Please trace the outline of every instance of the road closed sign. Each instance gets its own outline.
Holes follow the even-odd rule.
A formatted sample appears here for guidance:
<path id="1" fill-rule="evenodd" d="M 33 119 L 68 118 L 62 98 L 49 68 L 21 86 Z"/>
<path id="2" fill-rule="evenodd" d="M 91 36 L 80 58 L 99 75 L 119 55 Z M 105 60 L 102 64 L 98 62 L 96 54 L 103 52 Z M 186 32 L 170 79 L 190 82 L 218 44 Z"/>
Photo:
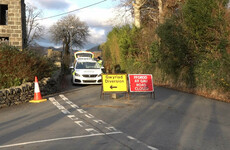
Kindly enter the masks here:
<path id="1" fill-rule="evenodd" d="M 102 80 L 103 92 L 128 92 L 127 78 L 127 74 L 102 74 Z"/>
<path id="2" fill-rule="evenodd" d="M 129 82 L 130 92 L 153 92 L 154 90 L 153 86 L 153 82 L 152 75 L 150 74 L 129 74 Z"/>

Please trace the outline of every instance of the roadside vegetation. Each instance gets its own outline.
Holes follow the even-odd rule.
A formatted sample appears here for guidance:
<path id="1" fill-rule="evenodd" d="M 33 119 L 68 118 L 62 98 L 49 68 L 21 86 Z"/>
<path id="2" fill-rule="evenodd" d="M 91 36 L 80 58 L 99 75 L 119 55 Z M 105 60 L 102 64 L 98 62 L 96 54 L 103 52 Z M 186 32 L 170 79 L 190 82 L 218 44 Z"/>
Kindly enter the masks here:
<path id="1" fill-rule="evenodd" d="M 165 11 L 164 17 L 165 19 L 161 23 L 157 23 L 148 18 L 148 16 L 142 16 L 143 20 L 142 24 L 140 28 L 130 25 L 116 27 L 108 34 L 106 43 L 100 46 L 103 51 L 103 57 L 107 71 L 114 73 L 122 72 L 131 73 L 149 73 L 153 74 L 155 84 L 165 86 L 214 98 L 226 101 L 230 101 L 230 47 L 229 43 L 230 37 L 229 33 L 230 31 L 230 13 L 226 6 L 228 1 L 226 0 L 186 0 L 182 3 L 179 3 L 174 11 Z"/>
<path id="2" fill-rule="evenodd" d="M 26 50 L 20 51 L 15 47 L 10 46 L 2 44 L 0 46 L 0 89 L 8 88 L 14 86 L 18 86 L 26 82 L 34 82 L 34 77 L 38 75 L 38 79 L 41 79 L 45 77 L 50 77 L 55 69 L 55 68 L 52 61 L 47 58 L 43 56 L 39 55 L 31 50 Z"/>

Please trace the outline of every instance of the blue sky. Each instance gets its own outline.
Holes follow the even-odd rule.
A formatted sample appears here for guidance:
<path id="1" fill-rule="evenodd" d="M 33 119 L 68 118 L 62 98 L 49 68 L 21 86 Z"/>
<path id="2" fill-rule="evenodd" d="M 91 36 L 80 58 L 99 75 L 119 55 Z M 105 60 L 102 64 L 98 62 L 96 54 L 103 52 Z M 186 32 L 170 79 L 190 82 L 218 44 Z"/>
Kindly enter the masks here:
<path id="1" fill-rule="evenodd" d="M 106 41 L 106 37 L 109 31 L 111 31 L 112 27 L 118 23 L 119 23 L 119 19 L 115 19 L 117 14 L 117 12 L 113 9 L 119 4 L 119 0 L 106 0 L 106 1 L 94 6 L 92 6 L 88 8 L 72 13 L 79 17 L 81 21 L 84 21 L 89 27 L 90 35 L 88 39 L 88 43 L 85 45 L 83 49 L 87 49 L 100 44 Z M 32 5 L 42 10 L 43 14 L 42 18 L 44 18 L 70 11 L 84 7 L 101 1 L 103 0 L 25 0 L 25 3 L 28 4 Z M 46 30 L 48 31 L 48 28 L 54 23 L 58 21 L 61 17 L 66 16 L 64 15 L 62 16 L 56 17 L 39 21 L 41 25 L 45 26 Z M 55 45 L 55 43 L 50 42 L 49 39 L 49 33 L 45 32 L 46 33 L 44 37 L 44 38 L 39 40 L 38 43 L 43 46 L 53 46 L 57 47 L 60 45 Z"/>

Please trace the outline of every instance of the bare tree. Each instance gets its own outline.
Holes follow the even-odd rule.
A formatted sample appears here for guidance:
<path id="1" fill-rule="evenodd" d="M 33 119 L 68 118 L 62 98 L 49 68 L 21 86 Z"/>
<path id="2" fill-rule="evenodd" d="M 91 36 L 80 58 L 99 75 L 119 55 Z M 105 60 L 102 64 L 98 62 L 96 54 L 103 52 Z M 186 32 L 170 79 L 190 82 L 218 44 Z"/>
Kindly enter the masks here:
<path id="1" fill-rule="evenodd" d="M 130 11 L 133 15 L 134 21 L 134 25 L 139 28 L 142 24 L 144 22 L 152 21 L 156 23 L 156 24 L 163 23 L 164 19 L 168 16 L 175 12 L 175 11 L 180 5 L 180 4 L 184 2 L 184 0 L 120 0 L 120 5 L 117 7 L 124 8 L 125 8 L 125 12 Z"/>
<path id="2" fill-rule="evenodd" d="M 176 14 L 178 11 L 176 10 L 180 9 L 180 7 L 184 4 L 185 0 L 158 0 L 159 7 L 158 5 L 159 11 L 159 23 L 163 23 L 164 19 L 171 16 L 172 14 Z"/>
<path id="3" fill-rule="evenodd" d="M 117 10 L 119 15 L 116 16 L 119 17 L 123 18 L 127 16 L 126 14 L 129 13 L 131 13 L 134 19 L 134 25 L 139 28 L 140 28 L 141 24 L 141 15 L 140 10 L 143 4 L 143 2 L 146 0 L 120 0 L 120 4 L 118 5 Z M 122 12 L 123 14 L 120 13 Z"/>
<path id="4" fill-rule="evenodd" d="M 66 16 L 57 21 L 57 23 L 51 26 L 50 29 L 51 36 L 51 40 L 57 44 L 63 43 L 64 55 L 65 59 L 69 58 L 70 51 L 70 47 L 74 46 L 77 47 L 82 47 L 85 43 L 87 41 L 86 39 L 89 34 L 88 26 L 77 17 L 74 15 L 70 15 Z M 68 59 L 65 63 L 66 66 L 69 65 Z"/>
<path id="5" fill-rule="evenodd" d="M 140 28 L 141 24 L 141 7 L 145 4 L 147 0 L 135 0 L 135 2 L 133 2 L 134 14 L 134 25 L 138 28 Z"/>
<path id="6" fill-rule="evenodd" d="M 116 9 L 113 9 L 114 17 L 113 17 L 107 21 L 109 22 L 107 23 L 111 23 L 111 25 L 116 26 L 120 26 L 134 22 L 133 21 L 133 8 L 132 4 L 133 0 L 117 0 L 119 1 L 121 2 L 114 8 Z M 115 0 L 113 0 L 115 1 L 117 1 Z"/>
<path id="7" fill-rule="evenodd" d="M 34 45 L 36 43 L 35 40 L 37 40 L 41 38 L 43 34 L 44 28 L 44 26 L 40 25 L 37 20 L 42 15 L 42 11 L 37 9 L 37 8 L 29 4 L 27 4 L 26 9 L 26 18 L 27 34 L 27 43 L 26 47 Z"/>
<path id="8" fill-rule="evenodd" d="M 149 11 L 150 13 L 153 9 L 152 10 L 152 5 L 149 5 L 153 3 L 156 5 L 155 2 L 157 0 L 120 0 L 120 5 L 118 7 L 118 11 L 121 12 L 123 12 L 119 10 L 122 8 L 124 8 L 122 9 L 126 11 L 123 11 L 124 13 L 131 12 L 132 15 L 134 19 L 134 24 L 138 29 L 142 25 L 142 21 L 144 17 L 145 19 L 146 14 L 150 15 Z M 124 15 L 119 15 L 122 16 L 126 16 Z"/>

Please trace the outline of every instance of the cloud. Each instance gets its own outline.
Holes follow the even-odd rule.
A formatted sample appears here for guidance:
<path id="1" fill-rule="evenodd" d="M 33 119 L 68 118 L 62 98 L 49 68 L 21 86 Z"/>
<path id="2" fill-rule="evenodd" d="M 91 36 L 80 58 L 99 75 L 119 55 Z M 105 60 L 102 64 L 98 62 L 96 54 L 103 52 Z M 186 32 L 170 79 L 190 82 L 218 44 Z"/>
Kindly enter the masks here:
<path id="1" fill-rule="evenodd" d="M 55 19 L 45 19 L 43 20 L 39 20 L 39 24 L 43 26 L 47 29 L 48 29 L 58 21 Z"/>
<path id="2" fill-rule="evenodd" d="M 68 9 L 70 7 L 70 3 L 68 1 L 64 0 L 40 0 L 38 1 L 37 1 L 41 7 L 42 7 L 46 9 L 62 10 Z"/>
<path id="3" fill-rule="evenodd" d="M 79 17 L 81 21 L 82 21 L 86 22 L 88 26 L 99 27 L 108 27 L 120 25 L 129 24 L 134 21 L 133 20 L 131 14 L 128 12 L 124 12 L 124 10 L 119 10 L 112 8 L 88 8 L 90 9 L 85 9 L 75 13 L 75 15 Z"/>
<path id="4" fill-rule="evenodd" d="M 112 9 L 98 8 L 91 8 L 89 9 L 85 9 L 75 13 L 75 15 L 79 17 L 81 21 L 87 22 L 86 23 L 90 26 L 96 26 L 100 27 L 105 26 L 111 26 L 112 24 L 112 23 L 108 21 L 114 17 L 112 11 Z"/>
<path id="5" fill-rule="evenodd" d="M 99 44 L 103 42 L 105 42 L 105 30 L 103 29 L 89 28 L 89 32 L 90 36 L 88 39 L 89 42 L 93 44 Z"/>

